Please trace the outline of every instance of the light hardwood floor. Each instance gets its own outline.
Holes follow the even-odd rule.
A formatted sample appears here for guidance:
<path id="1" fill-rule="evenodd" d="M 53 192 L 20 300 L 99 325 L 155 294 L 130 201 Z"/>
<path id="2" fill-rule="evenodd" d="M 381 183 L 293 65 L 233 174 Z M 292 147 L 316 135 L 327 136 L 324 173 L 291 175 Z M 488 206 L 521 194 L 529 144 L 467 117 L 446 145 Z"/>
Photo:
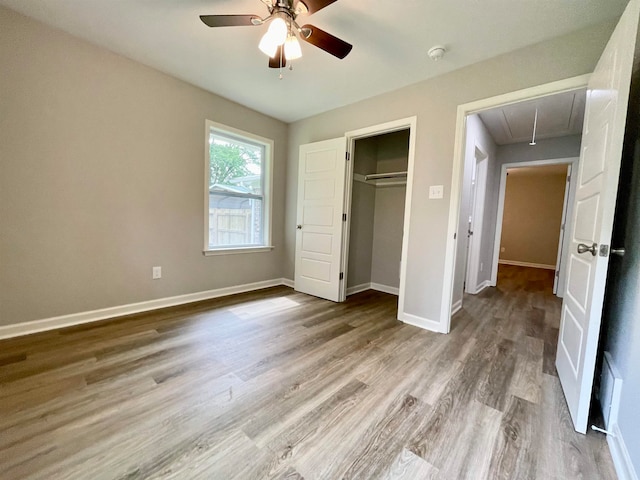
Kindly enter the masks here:
<path id="1" fill-rule="evenodd" d="M 430 333 L 396 321 L 396 297 L 371 291 L 352 296 L 344 304 L 334 304 L 281 287 L 0 342 L 0 479 L 13 479 L 317 479 L 466 479 L 608 479 L 616 477 L 603 435 L 592 432 L 585 436 L 574 433 L 553 364 L 561 303 L 551 295 L 551 272 L 507 266 L 500 270 L 499 286 L 465 298 L 464 309 L 455 316 L 451 335 Z"/>

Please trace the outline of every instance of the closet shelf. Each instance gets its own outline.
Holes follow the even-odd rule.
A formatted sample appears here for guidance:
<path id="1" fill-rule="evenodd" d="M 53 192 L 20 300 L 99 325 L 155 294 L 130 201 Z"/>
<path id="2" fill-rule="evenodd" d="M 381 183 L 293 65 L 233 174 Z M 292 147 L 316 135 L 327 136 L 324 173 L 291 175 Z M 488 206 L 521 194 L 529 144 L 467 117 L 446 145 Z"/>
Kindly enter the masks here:
<path id="1" fill-rule="evenodd" d="M 391 172 L 393 173 L 373 174 L 366 175 L 354 173 L 353 180 L 359 182 L 376 187 L 397 186 L 406 185 L 406 180 L 407 172 Z"/>
<path id="2" fill-rule="evenodd" d="M 376 174 L 368 174 L 364 176 L 364 180 L 366 181 L 382 179 L 403 178 L 407 178 L 407 171 L 401 171 L 399 172 L 378 173 Z"/>

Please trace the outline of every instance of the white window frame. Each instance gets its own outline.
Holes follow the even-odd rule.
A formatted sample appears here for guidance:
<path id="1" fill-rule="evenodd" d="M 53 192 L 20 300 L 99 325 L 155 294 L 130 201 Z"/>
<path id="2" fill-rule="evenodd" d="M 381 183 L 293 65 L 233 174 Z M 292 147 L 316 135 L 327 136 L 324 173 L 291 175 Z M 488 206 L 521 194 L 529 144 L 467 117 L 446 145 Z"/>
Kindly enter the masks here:
<path id="1" fill-rule="evenodd" d="M 272 203 L 271 198 L 273 178 L 272 169 L 274 144 L 273 140 L 218 123 L 210 120 L 205 120 L 205 129 L 204 180 L 204 249 L 202 253 L 206 256 L 261 252 L 267 252 L 272 250 Z M 263 198 L 263 239 L 264 245 L 221 247 L 212 249 L 209 245 L 209 194 L 210 166 L 209 137 L 212 129 L 222 133 L 246 139 L 264 146 L 263 173 L 263 183 L 264 187 Z"/>

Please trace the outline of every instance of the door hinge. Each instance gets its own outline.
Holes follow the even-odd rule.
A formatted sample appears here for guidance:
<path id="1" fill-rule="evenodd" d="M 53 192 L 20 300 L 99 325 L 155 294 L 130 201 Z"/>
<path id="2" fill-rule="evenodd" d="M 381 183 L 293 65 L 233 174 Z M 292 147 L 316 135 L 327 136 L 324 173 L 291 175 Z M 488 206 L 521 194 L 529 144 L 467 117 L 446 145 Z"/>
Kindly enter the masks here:
<path id="1" fill-rule="evenodd" d="M 561 230 L 564 231 L 565 227 L 565 224 L 562 224 L 561 226 Z"/>
<path id="2" fill-rule="evenodd" d="M 555 277 L 559 277 L 559 271 L 555 271 Z"/>
<path id="3" fill-rule="evenodd" d="M 571 174 L 570 173 L 567 177 L 567 182 L 570 182 L 571 178 Z"/>
<path id="4" fill-rule="evenodd" d="M 342 280 L 344 279 L 344 272 L 340 272 L 339 279 Z"/>
<path id="5" fill-rule="evenodd" d="M 453 236 L 454 240 L 457 239 L 457 233 L 454 233 L 454 238 Z"/>
<path id="6" fill-rule="evenodd" d="M 349 152 L 345 152 L 345 156 L 347 162 L 348 161 L 350 160 L 350 154 Z"/>
<path id="7" fill-rule="evenodd" d="M 343 213 L 342 217 L 342 221 L 345 222 L 347 221 L 347 214 L 345 213 Z"/>

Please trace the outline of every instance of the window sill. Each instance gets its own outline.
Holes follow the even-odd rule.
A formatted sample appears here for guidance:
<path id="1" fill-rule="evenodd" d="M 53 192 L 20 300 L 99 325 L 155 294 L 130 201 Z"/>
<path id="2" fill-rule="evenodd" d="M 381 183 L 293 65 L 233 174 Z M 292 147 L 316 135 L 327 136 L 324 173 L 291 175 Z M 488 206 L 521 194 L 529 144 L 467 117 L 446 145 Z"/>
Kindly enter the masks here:
<path id="1" fill-rule="evenodd" d="M 204 250 L 203 253 L 204 256 L 214 256 L 221 255 L 238 254 L 251 253 L 268 252 L 274 249 L 274 246 L 260 246 L 256 247 L 247 247 L 225 248 L 210 250 Z"/>

